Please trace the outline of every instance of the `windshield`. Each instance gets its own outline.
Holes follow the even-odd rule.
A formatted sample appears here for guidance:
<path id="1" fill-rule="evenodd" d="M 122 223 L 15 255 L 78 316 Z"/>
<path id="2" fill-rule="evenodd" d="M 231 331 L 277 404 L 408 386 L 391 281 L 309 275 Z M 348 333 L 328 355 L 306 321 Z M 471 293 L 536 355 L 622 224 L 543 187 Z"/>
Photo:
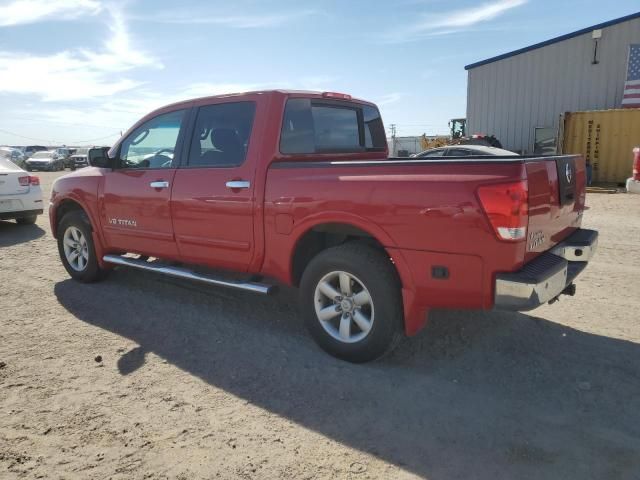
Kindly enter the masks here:
<path id="1" fill-rule="evenodd" d="M 77 149 L 74 155 L 87 155 L 89 149 L 87 148 L 79 148 L 81 149 Z"/>
<path id="2" fill-rule="evenodd" d="M 53 152 L 39 151 L 41 152 L 36 152 L 33 156 L 32 154 L 32 158 L 49 158 L 53 157 L 55 153 Z"/>

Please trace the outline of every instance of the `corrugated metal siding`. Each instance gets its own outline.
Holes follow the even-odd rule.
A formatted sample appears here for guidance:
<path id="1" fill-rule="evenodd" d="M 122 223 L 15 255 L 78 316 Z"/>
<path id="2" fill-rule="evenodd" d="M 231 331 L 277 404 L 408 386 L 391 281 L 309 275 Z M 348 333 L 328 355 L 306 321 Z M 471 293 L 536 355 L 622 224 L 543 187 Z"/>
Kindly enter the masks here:
<path id="1" fill-rule="evenodd" d="M 593 40 L 589 33 L 491 63 L 472 68 L 468 72 L 467 116 L 469 133 L 495 134 L 506 149 L 517 151 L 533 152 L 535 127 L 558 127 L 559 118 L 562 112 L 619 108 L 625 79 L 628 46 L 633 43 L 640 43 L 640 19 L 634 19 L 603 29 L 598 48 L 598 64 L 593 65 Z"/>
<path id="2" fill-rule="evenodd" d="M 564 122 L 564 131 L 563 152 L 582 154 L 593 166 L 593 180 L 601 182 L 612 182 L 621 183 L 631 176 L 633 157 L 632 148 L 640 145 L 640 109 L 616 109 L 612 110 L 577 112 L 567 113 Z"/>

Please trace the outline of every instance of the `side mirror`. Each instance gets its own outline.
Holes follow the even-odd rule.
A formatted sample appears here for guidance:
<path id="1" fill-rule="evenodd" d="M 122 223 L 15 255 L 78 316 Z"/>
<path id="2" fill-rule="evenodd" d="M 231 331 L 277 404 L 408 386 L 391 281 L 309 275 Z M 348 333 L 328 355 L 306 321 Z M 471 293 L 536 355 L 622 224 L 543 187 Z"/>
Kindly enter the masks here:
<path id="1" fill-rule="evenodd" d="M 108 149 L 98 149 L 96 150 L 90 150 L 88 160 L 89 165 L 92 166 L 102 168 L 112 168 L 112 159 L 108 155 Z"/>

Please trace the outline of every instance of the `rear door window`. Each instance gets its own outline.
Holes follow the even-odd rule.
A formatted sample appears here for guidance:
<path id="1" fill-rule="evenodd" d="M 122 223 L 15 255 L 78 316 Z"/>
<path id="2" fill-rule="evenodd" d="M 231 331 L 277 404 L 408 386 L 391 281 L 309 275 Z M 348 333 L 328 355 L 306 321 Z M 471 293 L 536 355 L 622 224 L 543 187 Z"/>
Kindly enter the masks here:
<path id="1" fill-rule="evenodd" d="M 286 154 L 330 153 L 343 153 L 373 151 L 383 151 L 386 147 L 386 140 L 382 123 L 378 110 L 374 107 L 342 102 L 313 101 L 309 99 L 288 99 L 281 132 L 280 151 Z"/>
<path id="2" fill-rule="evenodd" d="M 254 102 L 233 102 L 204 106 L 199 108 L 192 138 L 188 162 L 188 167 L 227 167 L 240 166 L 245 160 L 252 128 L 256 107 Z"/>

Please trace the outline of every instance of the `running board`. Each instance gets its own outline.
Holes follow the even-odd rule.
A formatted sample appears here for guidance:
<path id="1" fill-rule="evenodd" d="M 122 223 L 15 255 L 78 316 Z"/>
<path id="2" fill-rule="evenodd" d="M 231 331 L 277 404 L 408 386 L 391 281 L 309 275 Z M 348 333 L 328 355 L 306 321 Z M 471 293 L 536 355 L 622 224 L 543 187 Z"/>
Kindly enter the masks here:
<path id="1" fill-rule="evenodd" d="M 124 257 L 117 255 L 104 255 L 103 261 L 114 264 L 126 266 L 179 278 L 201 282 L 213 285 L 243 290 L 261 294 L 268 295 L 275 293 L 277 286 L 253 282 L 232 281 L 214 277 L 210 275 L 200 274 L 184 268 L 162 265 L 155 265 L 146 261 L 137 259 Z"/>

